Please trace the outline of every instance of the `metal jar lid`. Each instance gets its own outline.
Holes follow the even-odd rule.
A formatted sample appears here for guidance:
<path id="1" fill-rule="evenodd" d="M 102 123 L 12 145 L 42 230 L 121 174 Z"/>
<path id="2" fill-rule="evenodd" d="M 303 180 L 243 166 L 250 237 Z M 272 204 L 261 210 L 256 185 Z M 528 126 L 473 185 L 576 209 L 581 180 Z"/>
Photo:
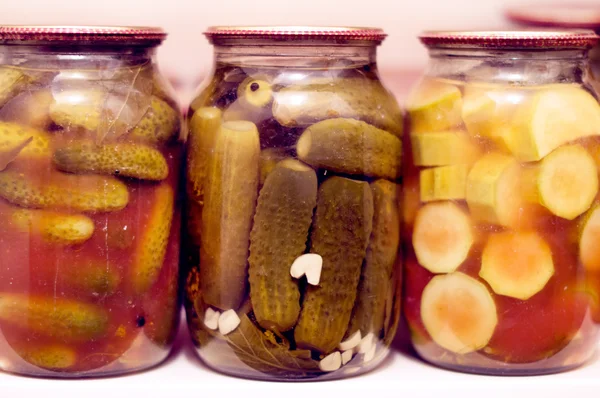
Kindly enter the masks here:
<path id="1" fill-rule="evenodd" d="M 208 28 L 205 34 L 209 41 L 214 44 L 222 44 L 232 39 L 236 40 L 293 42 L 310 41 L 339 42 L 369 42 L 377 44 L 381 43 L 387 36 L 382 29 L 366 27 L 331 27 L 309 26 L 214 26 Z"/>
<path id="2" fill-rule="evenodd" d="M 165 39 L 167 35 L 161 28 L 155 27 L 128 27 L 94 26 L 18 26 L 2 25 L 0 28 L 0 43 L 9 44 L 47 43 L 54 44 L 69 43 L 73 44 L 77 43 L 96 44 L 100 43 L 115 44 L 158 45 Z"/>
<path id="3" fill-rule="evenodd" d="M 429 31 L 422 33 L 419 37 L 422 43 L 430 48 L 482 49 L 497 50 L 550 50 L 583 49 L 591 48 L 599 42 L 600 37 L 590 30 L 525 30 L 521 31 Z"/>
<path id="4" fill-rule="evenodd" d="M 561 4 L 551 3 L 549 4 L 540 3 L 534 4 L 508 7 L 505 12 L 507 18 L 521 25 L 547 27 L 576 28 L 593 29 L 600 33 L 600 3 L 594 4 Z"/>

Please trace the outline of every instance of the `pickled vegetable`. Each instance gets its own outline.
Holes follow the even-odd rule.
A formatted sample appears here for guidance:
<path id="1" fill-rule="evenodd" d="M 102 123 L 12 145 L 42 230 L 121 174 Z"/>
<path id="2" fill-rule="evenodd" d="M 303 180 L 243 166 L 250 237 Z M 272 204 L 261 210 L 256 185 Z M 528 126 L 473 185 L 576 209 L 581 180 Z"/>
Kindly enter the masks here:
<path id="1" fill-rule="evenodd" d="M 494 300 L 484 284 L 460 272 L 435 276 L 424 289 L 421 301 L 421 315 L 426 329 L 436 343 L 447 350 L 461 354 L 466 354 L 480 349 L 486 346 L 490 340 L 498 323 L 497 309 Z"/>
<path id="2" fill-rule="evenodd" d="M 17 351 L 21 358 L 35 366 L 52 370 L 60 370 L 69 368 L 75 365 L 77 360 L 77 355 L 74 349 L 70 348 L 69 346 L 57 345 L 47 345 L 49 346 L 31 347 L 25 347 Z"/>
<path id="3" fill-rule="evenodd" d="M 415 166 L 439 166 L 465 164 L 473 164 L 480 156 L 480 151 L 476 144 L 463 132 L 457 131 L 444 131 L 442 132 L 414 133 L 410 135 Z"/>
<path id="4" fill-rule="evenodd" d="M 356 297 L 362 266 L 373 225 L 373 197 L 368 184 L 340 177 L 331 177 L 319 187 L 316 212 L 310 239 L 310 252 L 319 254 L 323 259 L 323 266 L 319 286 L 306 286 L 300 318 L 295 328 L 294 335 L 298 347 L 316 350 L 325 354 L 334 350 L 342 340 L 349 323 Z M 333 319 L 330 314 L 336 314 Z"/>
<path id="5" fill-rule="evenodd" d="M 259 143 L 258 132 L 253 124 L 248 122 L 226 122 L 220 128 L 215 142 L 213 155 L 209 163 L 205 189 L 204 204 L 202 215 L 201 258 L 201 287 L 206 302 L 223 310 L 239 308 L 245 296 L 247 275 L 247 263 L 250 235 L 258 189 L 260 147 Z"/>
<path id="6" fill-rule="evenodd" d="M 83 92 L 72 90 L 62 92 L 55 96 L 54 101 L 50 106 L 50 116 L 57 125 L 67 128 L 81 128 L 92 131 L 96 131 L 102 122 L 102 111 L 108 99 L 108 94 L 100 90 L 90 90 Z M 120 119 L 118 123 L 123 123 Z"/>
<path id="7" fill-rule="evenodd" d="M 279 163 L 267 178 L 260 192 L 250 239 L 249 274 L 251 302 L 257 321 L 263 328 L 283 332 L 293 328 L 300 313 L 300 292 L 297 282 L 290 277 L 290 264 L 305 251 L 314 208 L 317 200 L 317 178 L 314 170 L 298 161 L 290 159 Z"/>
<path id="8" fill-rule="evenodd" d="M 87 175 L 83 176 L 53 173 L 50 180 L 35 176 L 26 175 L 10 169 L 0 173 L 0 196 L 13 203 L 20 206 L 34 208 L 46 208 L 50 207 L 65 208 L 85 212 L 94 212 L 117 211 L 123 209 L 128 203 L 129 195 L 125 184 L 111 177 L 104 177 Z"/>
<path id="9" fill-rule="evenodd" d="M 455 271 L 466 259 L 474 242 L 471 220 L 463 210 L 452 202 L 430 203 L 420 209 L 415 220 L 412 243 L 420 265 L 434 273 L 449 273 Z"/>
<path id="10" fill-rule="evenodd" d="M 75 173 L 89 173 L 104 174 L 158 181 L 165 179 L 169 173 L 167 163 L 161 152 L 153 148 L 139 144 L 123 143 L 97 145 L 92 142 L 76 142 L 55 151 L 53 159 L 54 163 L 59 170 Z"/>
<path id="11" fill-rule="evenodd" d="M 285 159 L 290 158 L 288 151 L 284 148 L 269 148 L 261 151 L 260 156 L 260 173 L 259 186 L 263 186 L 265 182 L 267 177 L 276 167 L 278 163 Z"/>
<path id="12" fill-rule="evenodd" d="M 437 167 L 421 170 L 420 175 L 420 201 L 427 202 L 441 200 L 458 200 L 466 198 L 467 177 L 469 169 L 468 165 L 453 165 L 447 166 Z"/>
<path id="13" fill-rule="evenodd" d="M 484 156 L 474 164 L 469 173 L 467 181 L 466 199 L 472 216 L 475 220 L 508 226 L 515 225 L 518 221 L 523 200 L 521 196 L 521 169 L 519 164 L 513 157 L 493 152 Z"/>
<path id="14" fill-rule="evenodd" d="M 131 272 L 131 277 L 135 291 L 140 294 L 145 293 L 155 281 L 163 264 L 166 252 L 170 234 L 174 208 L 174 193 L 172 187 L 166 184 L 163 184 L 156 188 L 154 194 L 154 200 L 147 223 L 141 233 L 141 236 L 137 239 Z"/>
<path id="15" fill-rule="evenodd" d="M 171 107 L 167 102 L 156 96 L 152 96 L 149 108 L 137 125 L 131 131 L 128 135 L 131 139 L 153 145 L 160 145 L 176 139 L 180 128 L 180 119 L 177 110 Z"/>
<path id="16" fill-rule="evenodd" d="M 12 293 L 0 293 L 0 322 L 11 326 L 30 330 L 51 337 L 59 338 L 65 341 L 82 341 L 102 337 L 106 332 L 108 325 L 108 315 L 102 308 L 93 305 L 66 299 L 38 297 Z"/>
<path id="17" fill-rule="evenodd" d="M 62 214 L 56 212 L 15 208 L 9 210 L 10 214 L 11 225 L 15 227 L 22 232 L 39 234 L 45 241 L 56 244 L 65 245 L 75 245 L 80 244 L 91 238 L 95 228 L 93 221 L 89 217 L 82 215 L 78 215 Z"/>
<path id="18" fill-rule="evenodd" d="M 600 245 L 598 244 L 600 237 L 600 207 L 594 205 L 583 218 L 580 225 L 579 252 L 580 259 L 586 270 L 590 272 L 596 272 L 600 271 Z"/>
<path id="19" fill-rule="evenodd" d="M 350 322 L 345 336 L 350 338 L 356 331 L 360 331 L 363 337 L 372 332 L 376 335 L 382 330 L 386 313 L 386 305 L 389 293 L 393 291 L 392 284 L 395 280 L 392 275 L 398 252 L 400 237 L 400 220 L 398 204 L 398 185 L 385 180 L 378 180 L 370 184 L 374 207 L 373 226 L 359 283 L 357 296 Z"/>
<path id="20" fill-rule="evenodd" d="M 247 77 L 239 86 L 237 92 L 237 97 L 241 104 L 243 106 L 251 110 L 257 110 L 257 108 L 264 108 L 270 105 L 273 99 L 273 92 L 271 84 L 265 79 L 258 77 Z"/>
<path id="21" fill-rule="evenodd" d="M 462 99 L 460 90 L 455 86 L 447 83 L 431 81 L 425 81 L 419 88 L 410 95 L 407 101 L 407 109 L 410 119 L 411 133 L 426 133 L 447 130 L 462 124 L 461 116 L 462 112 Z"/>
<path id="22" fill-rule="evenodd" d="M 9 122 L 0 122 L 0 171 L 6 168 L 6 166 L 18 158 L 20 161 L 25 162 L 39 160 L 43 160 L 50 157 L 51 153 L 50 142 L 50 136 L 44 131 Z"/>
<path id="23" fill-rule="evenodd" d="M 555 272 L 551 249 L 548 245 L 540 236 L 533 232 L 502 232 L 489 237 L 483 251 L 481 268 L 479 275 L 491 286 L 495 293 L 524 300 L 526 300 L 543 289 Z"/>
<path id="24" fill-rule="evenodd" d="M 535 161 L 543 158 L 555 149 L 564 144 L 584 137 L 600 135 L 600 106 L 595 98 L 582 88 L 572 85 L 555 85 L 548 88 L 539 90 L 515 115 L 513 134 L 507 140 L 508 146 L 512 153 L 521 161 Z"/>
<path id="25" fill-rule="evenodd" d="M 589 209 L 598 191 L 598 171 L 594 160 L 582 145 L 574 144 L 560 147 L 545 157 L 533 171 L 535 181 L 531 182 L 530 186 L 535 187 L 533 195 L 538 202 L 557 216 L 570 220 L 574 219 Z"/>
<path id="26" fill-rule="evenodd" d="M 391 99 L 389 94 L 378 81 L 358 78 L 326 78 L 313 83 L 309 78 L 305 83 L 295 84 L 284 88 L 275 93 L 273 104 L 273 114 L 276 120 L 283 125 L 288 127 L 305 126 L 330 118 L 347 118 L 358 119 L 400 136 L 402 132 L 402 114 L 396 102 Z"/>
<path id="27" fill-rule="evenodd" d="M 401 141 L 393 135 L 361 121 L 350 119 L 335 118 L 323 121 L 315 124 L 306 129 L 298 141 L 296 148 L 299 158 L 310 165 L 346 174 L 364 175 L 372 177 L 394 179 L 398 178 L 401 173 Z"/>

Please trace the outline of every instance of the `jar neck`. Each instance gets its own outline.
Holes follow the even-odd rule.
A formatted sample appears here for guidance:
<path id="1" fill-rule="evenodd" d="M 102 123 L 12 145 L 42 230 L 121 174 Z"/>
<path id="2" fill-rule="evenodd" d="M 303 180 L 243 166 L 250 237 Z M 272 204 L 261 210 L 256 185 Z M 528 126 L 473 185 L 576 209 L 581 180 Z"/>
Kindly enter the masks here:
<path id="1" fill-rule="evenodd" d="M 154 62 L 156 54 L 156 47 L 136 46 L 84 45 L 50 45 L 8 45 L 0 46 L 0 64 L 19 66 L 26 66 L 30 68 L 40 68 L 44 69 L 50 67 L 73 69 L 82 68 L 103 69 L 128 67 L 144 65 Z"/>
<path id="2" fill-rule="evenodd" d="M 331 68 L 342 67 L 346 68 L 369 64 L 373 66 L 376 62 L 376 45 L 363 46 L 339 45 L 328 43 L 323 45 L 274 45 L 273 44 L 214 46 L 214 59 L 216 63 L 229 64 L 238 66 L 275 67 L 320 68 Z"/>
<path id="3" fill-rule="evenodd" d="M 463 80 L 522 85 L 536 85 L 558 83 L 580 83 L 585 82 L 588 58 L 586 50 L 510 50 L 504 51 L 475 49 L 430 49 L 429 53 L 430 59 L 426 72 L 430 76 L 459 80 Z"/>

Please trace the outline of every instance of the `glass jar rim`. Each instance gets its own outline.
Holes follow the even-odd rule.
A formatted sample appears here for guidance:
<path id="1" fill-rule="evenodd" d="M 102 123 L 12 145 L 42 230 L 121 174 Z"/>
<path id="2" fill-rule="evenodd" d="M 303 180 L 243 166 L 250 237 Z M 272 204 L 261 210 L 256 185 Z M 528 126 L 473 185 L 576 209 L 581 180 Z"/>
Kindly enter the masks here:
<path id="1" fill-rule="evenodd" d="M 294 42 L 307 40 L 314 41 L 354 41 L 373 42 L 377 44 L 381 43 L 387 35 L 381 28 L 367 27 L 316 26 L 210 26 L 204 34 L 212 44 L 220 44 L 223 40 L 234 39 L 286 41 Z"/>
<path id="2" fill-rule="evenodd" d="M 600 33 L 600 4 L 595 5 L 588 3 L 563 4 L 555 3 L 537 3 L 535 4 L 513 6 L 506 9 L 505 14 L 508 19 L 514 22 L 532 26 L 568 28 L 593 29 Z"/>
<path id="3" fill-rule="evenodd" d="M 600 42 L 600 37 L 591 30 L 518 30 L 496 31 L 425 31 L 419 35 L 420 41 L 430 49 L 442 48 L 455 49 L 485 49 L 508 50 L 548 50 L 589 49 Z"/>
<path id="4" fill-rule="evenodd" d="M 128 45 L 132 44 L 152 46 L 160 44 L 166 38 L 167 34 L 161 27 L 132 26 L 80 26 L 6 25 L 0 25 L 0 44 L 29 44 L 33 43 L 70 44 L 123 44 Z"/>

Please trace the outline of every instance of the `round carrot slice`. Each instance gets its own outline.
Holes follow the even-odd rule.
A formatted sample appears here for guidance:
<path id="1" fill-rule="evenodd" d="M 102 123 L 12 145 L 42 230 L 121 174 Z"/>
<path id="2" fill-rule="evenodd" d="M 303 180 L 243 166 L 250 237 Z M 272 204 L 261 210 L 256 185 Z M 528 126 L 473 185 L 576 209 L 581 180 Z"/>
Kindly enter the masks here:
<path id="1" fill-rule="evenodd" d="M 426 329 L 436 343 L 442 347 L 455 353 L 464 354 L 478 350 L 486 346 L 493 334 L 498 322 L 496 305 L 490 293 L 484 284 L 458 271 L 452 274 L 435 276 L 426 287 L 423 292 L 421 303 L 421 316 Z"/>
<path id="2" fill-rule="evenodd" d="M 555 272 L 551 249 L 545 241 L 535 232 L 502 232 L 490 236 L 482 253 L 482 264 L 479 276 L 485 280 L 497 294 L 524 300 L 528 299 L 543 289 Z"/>
<path id="3" fill-rule="evenodd" d="M 447 273 L 454 272 L 465 260 L 474 241 L 471 223 L 467 214 L 458 206 L 451 202 L 440 202 L 426 205 L 420 209 L 415 221 L 413 236 L 413 245 L 419 264 L 433 273 Z"/>

